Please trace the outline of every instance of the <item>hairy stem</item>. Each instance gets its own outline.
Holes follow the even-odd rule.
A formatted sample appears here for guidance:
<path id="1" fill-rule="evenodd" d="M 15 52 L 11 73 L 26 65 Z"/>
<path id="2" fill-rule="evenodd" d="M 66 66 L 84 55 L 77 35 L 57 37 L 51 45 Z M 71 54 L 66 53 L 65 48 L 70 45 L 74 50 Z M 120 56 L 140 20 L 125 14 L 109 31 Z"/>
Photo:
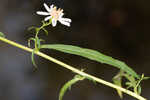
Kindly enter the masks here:
<path id="1" fill-rule="evenodd" d="M 38 51 L 33 52 L 37 55 L 42 57 L 57 64 L 62 66 L 63 67 L 68 69 L 80 75 L 91 79 L 97 82 L 105 85 L 110 87 L 121 91 L 133 97 L 138 99 L 139 100 L 145 100 L 147 99 L 133 92 L 119 86 L 115 85 L 111 83 L 96 77 L 88 74 L 71 66 L 60 61 L 45 54 L 39 51 Z M 0 37 L 0 40 L 14 46 L 24 50 L 32 53 L 33 51 L 33 49 L 27 47 L 12 41 L 2 37 Z"/>

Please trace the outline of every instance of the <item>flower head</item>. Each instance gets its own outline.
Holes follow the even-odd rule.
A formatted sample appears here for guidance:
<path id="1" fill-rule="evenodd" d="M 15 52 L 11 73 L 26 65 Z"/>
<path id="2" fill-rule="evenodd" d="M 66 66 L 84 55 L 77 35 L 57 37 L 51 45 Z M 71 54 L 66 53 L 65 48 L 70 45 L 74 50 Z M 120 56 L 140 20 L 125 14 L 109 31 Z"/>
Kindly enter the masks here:
<path id="1" fill-rule="evenodd" d="M 44 6 L 47 12 L 41 11 L 39 11 L 35 12 L 39 15 L 41 15 L 48 16 L 43 20 L 47 21 L 51 19 L 52 21 L 52 26 L 55 27 L 57 23 L 58 20 L 61 24 L 68 26 L 70 26 L 71 20 L 72 19 L 67 18 L 63 18 L 64 12 L 63 14 L 63 9 L 59 9 L 61 8 L 57 9 L 57 7 L 53 5 L 50 6 L 50 9 L 47 4 L 44 3 Z"/>

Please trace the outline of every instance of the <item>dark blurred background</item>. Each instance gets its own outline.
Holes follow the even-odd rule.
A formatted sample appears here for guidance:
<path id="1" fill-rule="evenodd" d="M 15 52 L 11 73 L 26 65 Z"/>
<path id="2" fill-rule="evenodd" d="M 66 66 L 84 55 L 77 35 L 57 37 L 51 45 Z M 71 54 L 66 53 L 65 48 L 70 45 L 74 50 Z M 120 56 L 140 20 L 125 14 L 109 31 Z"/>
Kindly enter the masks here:
<path id="1" fill-rule="evenodd" d="M 6 37 L 19 43 L 27 46 L 27 40 L 34 35 L 26 29 L 32 26 L 40 26 L 44 16 L 40 16 L 36 15 L 36 11 L 41 10 L 45 10 L 43 6 L 44 2 L 50 5 L 52 3 L 64 9 L 65 13 L 65 17 L 71 18 L 73 22 L 71 23 L 71 27 L 67 27 L 59 24 L 54 28 L 50 26 L 46 29 L 49 31 L 49 36 L 45 36 L 44 34 L 41 34 L 41 38 L 45 39 L 47 43 L 53 43 L 69 44 L 97 50 L 105 54 L 126 62 L 129 65 L 139 74 L 143 73 L 147 76 L 150 76 L 150 38 L 149 40 L 150 34 L 150 0 L 0 0 L 0 31 L 5 33 Z M 70 70 L 65 69 L 58 65 L 48 61 L 40 57 L 36 56 L 36 62 L 39 68 L 35 71 L 30 58 L 30 53 L 14 47 L 0 41 L 0 100 L 58 100 L 58 96 L 60 88 L 62 87 L 64 83 L 73 78 L 74 74 Z M 120 100 L 120 99 L 115 90 L 106 86 L 99 84 L 94 85 L 91 81 L 85 80 L 73 86 L 71 90 L 66 93 L 63 100 Z M 79 69 L 85 69 L 85 71 L 91 74 L 111 82 L 113 77 L 119 70 L 108 65 L 102 64 L 92 61 L 86 59 L 81 57 L 68 54 L 61 53 L 53 50 L 46 50 L 45 53 L 66 63 L 74 66 Z M 148 99 L 150 99 L 150 81 L 148 80 L 142 83 L 142 95 Z M 135 99 L 125 94 L 123 100 L 135 100 Z"/>

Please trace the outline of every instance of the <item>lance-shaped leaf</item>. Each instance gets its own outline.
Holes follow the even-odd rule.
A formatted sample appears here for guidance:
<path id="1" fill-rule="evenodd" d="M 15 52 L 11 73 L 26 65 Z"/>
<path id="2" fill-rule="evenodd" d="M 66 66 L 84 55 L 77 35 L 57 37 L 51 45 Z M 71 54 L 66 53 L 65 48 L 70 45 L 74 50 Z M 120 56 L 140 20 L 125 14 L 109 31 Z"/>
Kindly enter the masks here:
<path id="1" fill-rule="evenodd" d="M 102 63 L 104 63 L 110 65 L 111 65 L 120 69 L 125 72 L 126 72 L 131 75 L 139 79 L 139 77 L 135 71 L 133 70 L 127 65 L 123 62 L 115 59 L 109 56 L 107 56 L 95 50 L 88 49 L 84 48 L 81 48 L 77 46 L 68 45 L 58 44 L 46 44 L 48 45 L 43 45 L 42 44 L 41 49 L 44 48 L 57 50 L 62 52 L 72 54 L 81 56 L 89 59 L 92 60 Z"/>
<path id="2" fill-rule="evenodd" d="M 66 83 L 65 84 L 61 89 L 59 95 L 59 100 L 62 100 L 64 95 L 69 88 L 71 88 L 71 86 L 79 81 L 86 79 L 85 78 L 81 76 L 77 75 L 74 77 L 74 78 Z"/>

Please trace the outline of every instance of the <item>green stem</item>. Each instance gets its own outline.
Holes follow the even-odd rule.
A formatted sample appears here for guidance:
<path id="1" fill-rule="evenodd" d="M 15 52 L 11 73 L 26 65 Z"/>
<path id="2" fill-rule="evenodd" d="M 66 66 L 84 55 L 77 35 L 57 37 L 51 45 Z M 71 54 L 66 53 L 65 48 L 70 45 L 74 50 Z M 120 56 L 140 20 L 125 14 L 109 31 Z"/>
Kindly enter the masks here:
<path id="1" fill-rule="evenodd" d="M 38 35 L 40 31 L 41 30 L 43 30 L 41 29 L 45 30 L 44 27 L 49 26 L 52 22 L 51 18 L 48 23 L 47 21 L 46 24 L 43 20 L 42 22 L 42 26 L 38 28 L 35 28 L 36 32 L 35 35 L 36 33 L 35 38 L 35 42 L 34 47 L 35 45 L 35 50 L 37 50 L 38 52 L 39 46 L 38 48 L 39 44 L 37 43 L 39 38 L 38 39 Z"/>
<path id="2" fill-rule="evenodd" d="M 96 77 L 88 74 L 71 66 L 64 63 L 60 61 L 45 54 L 39 51 L 38 51 L 33 52 L 37 55 L 42 57 L 57 64 L 61 65 L 61 66 L 70 70 L 80 75 L 91 79 L 97 82 L 105 85 L 110 87 L 121 91 L 131 96 L 140 100 L 145 100 L 147 99 L 133 92 L 119 86 L 115 85 L 111 83 Z M 0 37 L 0 40 L 14 46 L 24 50 L 32 53 L 33 51 L 33 49 L 27 47 L 12 41 L 2 37 Z"/>

